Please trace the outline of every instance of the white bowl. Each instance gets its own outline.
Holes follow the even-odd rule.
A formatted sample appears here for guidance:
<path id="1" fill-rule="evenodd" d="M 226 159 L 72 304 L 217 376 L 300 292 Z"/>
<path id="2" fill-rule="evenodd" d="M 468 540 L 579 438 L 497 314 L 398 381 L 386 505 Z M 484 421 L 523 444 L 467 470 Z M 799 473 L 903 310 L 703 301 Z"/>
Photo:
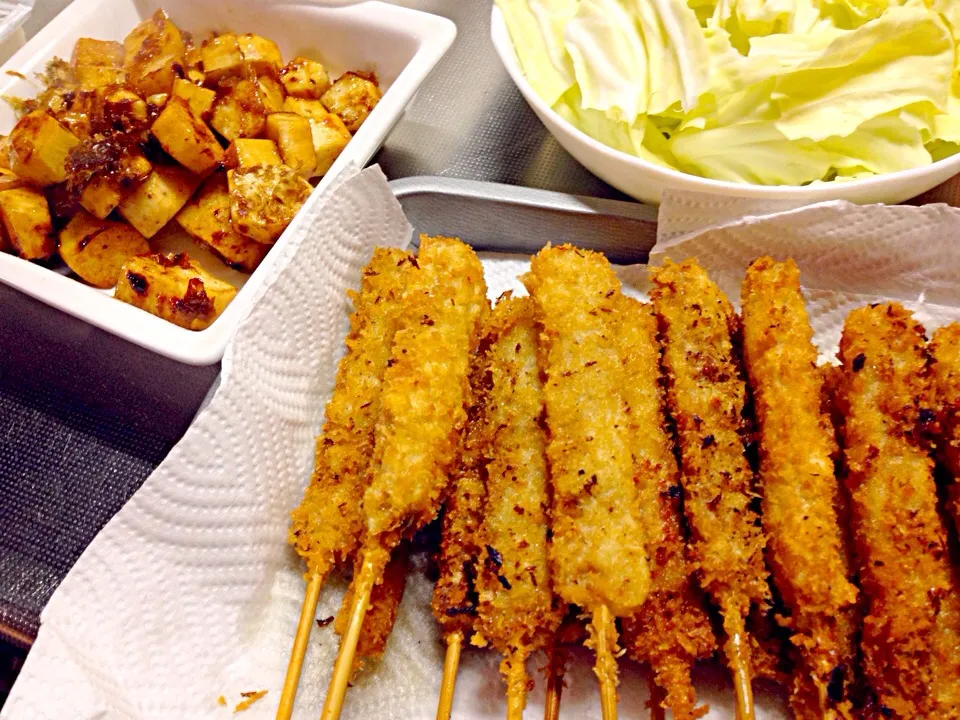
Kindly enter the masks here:
<path id="1" fill-rule="evenodd" d="M 662 167 L 613 149 L 593 139 L 563 119 L 539 97 L 527 81 L 517 57 L 505 22 L 499 9 L 494 5 L 491 20 L 491 38 L 497 52 L 511 78 L 533 110 L 562 147 L 594 174 L 625 193 L 641 201 L 658 204 L 663 190 L 670 188 L 757 199 L 784 200 L 802 200 L 809 203 L 840 199 L 862 204 L 875 203 L 897 204 L 916 196 L 942 183 L 960 171 L 960 154 L 923 167 L 857 180 L 808 186 L 760 186 L 707 179 Z"/>
<path id="2" fill-rule="evenodd" d="M 348 69 L 375 70 L 384 90 L 383 98 L 306 202 L 315 204 L 324 190 L 347 166 L 365 164 L 376 152 L 414 94 L 454 40 L 457 30 L 451 20 L 374 0 L 344 7 L 325 7 L 322 0 L 206 0 L 76 0 L 0 68 L 0 95 L 31 97 L 38 91 L 33 78 L 53 56 L 69 59 L 74 42 L 81 36 L 120 41 L 140 21 L 162 6 L 179 27 L 200 36 L 211 30 L 259 33 L 277 42 L 286 59 L 301 54 L 322 60 L 334 77 Z M 189 364 L 201 365 L 217 363 L 256 290 L 277 260 L 286 254 L 294 231 L 304 217 L 302 210 L 254 273 L 248 276 L 232 271 L 181 233 L 172 233 L 160 242 L 164 250 L 183 246 L 213 272 L 242 286 L 234 300 L 207 330 L 189 331 L 111 297 L 112 293 L 96 290 L 66 275 L 66 269 L 55 270 L 0 252 L 0 280 L 38 299 L 152 351 Z M 16 121 L 12 108 L 0 101 L 0 132 L 8 133 Z M 16 78 L 5 71 L 22 73 L 31 80 Z"/>

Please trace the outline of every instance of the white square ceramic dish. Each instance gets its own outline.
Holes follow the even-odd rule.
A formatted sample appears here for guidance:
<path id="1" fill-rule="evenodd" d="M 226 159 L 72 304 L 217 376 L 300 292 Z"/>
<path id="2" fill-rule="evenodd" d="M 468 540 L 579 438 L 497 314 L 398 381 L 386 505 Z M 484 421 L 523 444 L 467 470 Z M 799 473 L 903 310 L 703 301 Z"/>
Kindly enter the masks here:
<path id="1" fill-rule="evenodd" d="M 385 94 L 380 102 L 312 194 L 308 205 L 317 201 L 320 194 L 347 165 L 364 165 L 376 152 L 414 94 L 456 37 L 456 26 L 447 19 L 374 0 L 341 7 L 327 7 L 309 0 L 224 0 L 201 2 L 190 0 L 76 0 L 0 68 L 0 95 L 32 97 L 39 89 L 33 78 L 54 55 L 69 59 L 74 42 L 81 36 L 120 41 L 140 21 L 162 6 L 179 27 L 198 36 L 213 30 L 257 33 L 276 41 L 286 59 L 300 54 L 323 61 L 334 77 L 348 69 L 375 70 Z M 253 275 L 243 276 L 220 263 L 217 273 L 242 286 L 233 302 L 210 327 L 202 331 L 189 331 L 124 303 L 63 273 L 7 254 L 0 254 L 0 281 L 137 345 L 182 362 L 198 365 L 216 363 L 270 267 L 281 255 L 305 215 L 300 212 Z M 0 133 L 8 133 L 16 121 L 12 108 L 0 102 Z M 214 259 L 193 243 L 188 251 L 205 266 Z M 165 249 L 184 242 L 184 238 L 168 237 L 160 241 Z M 7 73 L 21 72 L 28 80 Z"/>

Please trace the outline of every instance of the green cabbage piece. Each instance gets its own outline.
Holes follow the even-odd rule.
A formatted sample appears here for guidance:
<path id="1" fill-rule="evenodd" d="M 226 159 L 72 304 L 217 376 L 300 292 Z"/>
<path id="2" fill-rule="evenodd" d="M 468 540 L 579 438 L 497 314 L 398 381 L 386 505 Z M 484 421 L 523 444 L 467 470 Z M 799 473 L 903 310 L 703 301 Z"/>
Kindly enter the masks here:
<path id="1" fill-rule="evenodd" d="M 569 122 L 601 143 L 657 164 L 714 179 L 768 185 L 845 181 L 929 164 L 960 151 L 960 0 L 509 0 L 495 0 L 503 12 L 523 70 L 538 94 Z"/>

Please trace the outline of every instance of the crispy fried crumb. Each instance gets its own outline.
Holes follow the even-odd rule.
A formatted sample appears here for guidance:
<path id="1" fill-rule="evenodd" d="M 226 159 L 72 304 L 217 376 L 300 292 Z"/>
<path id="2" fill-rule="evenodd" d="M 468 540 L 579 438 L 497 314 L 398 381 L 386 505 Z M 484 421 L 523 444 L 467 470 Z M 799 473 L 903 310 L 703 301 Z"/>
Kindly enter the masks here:
<path id="1" fill-rule="evenodd" d="M 238 703 L 234 710 L 234 713 L 242 712 L 247 710 L 256 702 L 265 696 L 269 692 L 266 690 L 261 690 L 257 691 L 253 691 L 241 692 L 241 696 L 245 699 Z"/>

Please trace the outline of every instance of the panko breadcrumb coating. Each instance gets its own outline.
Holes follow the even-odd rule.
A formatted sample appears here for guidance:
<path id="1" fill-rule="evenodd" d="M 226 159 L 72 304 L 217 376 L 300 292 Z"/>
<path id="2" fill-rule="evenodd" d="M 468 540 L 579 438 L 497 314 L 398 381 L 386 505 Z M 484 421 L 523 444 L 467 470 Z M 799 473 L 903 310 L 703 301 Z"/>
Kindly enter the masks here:
<path id="1" fill-rule="evenodd" d="M 535 651 L 546 646 L 560 624 L 561 612 L 552 593 L 548 559 L 548 524 L 549 496 L 545 430 L 542 425 L 543 393 L 538 366 L 536 308 L 531 298 L 503 298 L 495 306 L 481 342 L 487 346 L 489 387 L 486 404 L 484 453 L 486 485 L 486 499 L 480 531 L 480 551 L 476 584 L 479 603 L 478 634 L 504 656 L 500 669 L 508 688 L 508 704 L 518 713 L 522 713 L 529 680 L 524 662 Z"/>
<path id="2" fill-rule="evenodd" d="M 685 539 L 681 525 L 681 493 L 678 468 L 673 452 L 673 440 L 666 425 L 656 318 L 650 305 L 622 296 L 611 318 L 622 364 L 621 391 L 627 403 L 642 523 L 648 535 L 647 551 L 651 561 L 652 586 L 650 594 L 638 613 L 623 619 L 624 644 L 631 656 L 651 666 L 656 684 L 662 691 L 662 707 L 671 710 L 676 720 L 692 720 L 707 714 L 707 706 L 698 707 L 690 673 L 696 660 L 711 656 L 717 647 L 702 594 L 692 580 L 692 568 L 686 557 Z"/>
<path id="3" fill-rule="evenodd" d="M 865 675 L 876 697 L 880 712 L 887 717 L 946 720 L 960 717 L 960 593 L 951 574 L 944 526 L 938 513 L 932 461 L 921 438 L 924 421 L 933 411 L 921 406 L 921 398 L 929 397 L 930 379 L 923 327 L 898 303 L 882 303 L 852 311 L 846 319 L 839 350 L 844 373 L 837 402 L 843 414 L 843 446 L 862 589 L 869 603 L 861 641 Z"/>
<path id="4" fill-rule="evenodd" d="M 649 590 L 650 576 L 645 547 L 645 534 L 636 514 L 638 499 L 633 480 L 633 466 L 627 415 L 618 384 L 620 363 L 615 340 L 609 333 L 606 315 L 615 309 L 621 286 L 604 255 L 567 245 L 543 248 L 532 260 L 530 273 L 521 278 L 537 304 L 543 328 L 540 339 L 546 382 L 544 387 L 548 438 L 547 453 L 554 496 L 552 560 L 555 591 L 566 601 L 589 610 L 606 604 L 616 616 L 632 614 L 643 604 Z"/>
<path id="5" fill-rule="evenodd" d="M 456 239 L 422 236 L 417 259 L 419 272 L 403 296 L 409 306 L 404 325 L 396 332 L 391 360 L 384 376 L 381 398 L 382 413 L 375 432 L 376 440 L 369 471 L 371 479 L 362 499 L 365 522 L 364 561 L 371 563 L 378 575 L 386 563 L 391 549 L 435 517 L 458 451 L 460 432 L 466 420 L 470 396 L 469 369 L 480 325 L 489 307 L 482 266 L 473 249 Z"/>
<path id="6" fill-rule="evenodd" d="M 732 339 L 737 329 L 737 318 L 728 300 L 694 259 L 677 264 L 667 260 L 662 267 L 649 269 L 654 285 L 651 295 L 664 343 L 663 365 L 666 373 L 668 408 L 676 424 L 681 458 L 681 481 L 684 492 L 684 506 L 692 534 L 691 545 L 703 586 L 720 608 L 727 640 L 724 649 L 731 668 L 740 679 L 737 695 L 748 701 L 752 697 L 750 687 L 741 680 L 750 677 L 749 644 L 745 635 L 745 621 L 752 607 L 769 602 L 768 573 L 763 560 L 764 539 L 759 517 L 751 503 L 755 496 L 754 475 L 744 454 L 746 389 Z"/>
<path id="7" fill-rule="evenodd" d="M 350 331 L 346 339 L 347 352 L 339 364 L 334 392 L 326 408 L 326 416 L 322 434 L 317 441 L 314 473 L 301 504 L 293 511 L 288 539 L 307 564 L 308 575 L 324 576 L 336 565 L 344 565 L 359 546 L 363 529 L 363 512 L 358 500 L 368 483 L 367 470 L 374 445 L 374 430 L 380 414 L 380 393 L 384 374 L 391 356 L 392 342 L 404 308 L 401 297 L 417 271 L 412 254 L 397 249 L 377 248 L 363 272 L 360 293 L 349 293 L 356 309 L 350 319 Z"/>
<path id="8" fill-rule="evenodd" d="M 579 605 L 592 614 L 589 644 L 596 652 L 596 667 L 605 717 L 615 706 L 617 634 L 612 616 L 632 615 L 642 607 L 650 588 L 650 571 L 646 551 L 646 530 L 640 522 L 627 411 L 620 389 L 620 357 L 608 324 L 608 314 L 615 311 L 621 286 L 605 256 L 564 244 L 557 247 L 547 246 L 532 258 L 530 272 L 521 278 L 537 305 L 542 331 L 540 337 L 541 370 L 546 378 L 544 392 L 548 437 L 547 452 L 553 495 L 553 534 L 550 556 L 555 591 L 564 602 Z"/>
<path id="9" fill-rule="evenodd" d="M 958 531 L 960 531 L 960 323 L 953 323 L 934 332 L 929 348 L 934 361 L 933 370 L 933 380 L 935 399 L 932 404 L 937 413 L 938 436 L 937 441 L 937 451 L 944 464 L 953 477 L 953 483 L 949 489 L 950 497 L 949 507 Z"/>
<path id="10" fill-rule="evenodd" d="M 790 614 L 784 621 L 800 659 L 792 696 L 800 695 L 807 678 L 814 682 L 819 707 L 809 708 L 808 702 L 794 703 L 795 715 L 802 706 L 805 716 L 819 719 L 836 717 L 836 708 L 848 713 L 851 699 L 843 682 L 828 695 L 828 687 L 837 673 L 851 681 L 853 676 L 856 588 L 850 581 L 851 563 L 837 512 L 839 487 L 834 472 L 836 441 L 830 419 L 821 409 L 822 377 L 816 365 L 817 352 L 800 287 L 799 271 L 792 259 L 780 264 L 765 256 L 748 267 L 741 294 L 743 313 L 743 355 L 753 394 L 760 439 L 760 474 L 763 496 L 763 525 L 768 541 L 767 557 L 776 586 Z"/>
<path id="11" fill-rule="evenodd" d="M 433 613 L 446 637 L 459 632 L 462 639 L 472 634 L 477 612 L 477 602 L 475 586 L 476 563 L 480 553 L 478 536 L 486 490 L 482 476 L 485 435 L 485 413 L 489 386 L 487 353 L 483 339 L 487 334 L 488 319 L 480 331 L 480 347 L 472 362 L 470 377 L 471 401 L 459 458 L 452 480 L 449 494 L 444 504 L 440 546 L 437 556 L 438 576 L 432 600 Z"/>

